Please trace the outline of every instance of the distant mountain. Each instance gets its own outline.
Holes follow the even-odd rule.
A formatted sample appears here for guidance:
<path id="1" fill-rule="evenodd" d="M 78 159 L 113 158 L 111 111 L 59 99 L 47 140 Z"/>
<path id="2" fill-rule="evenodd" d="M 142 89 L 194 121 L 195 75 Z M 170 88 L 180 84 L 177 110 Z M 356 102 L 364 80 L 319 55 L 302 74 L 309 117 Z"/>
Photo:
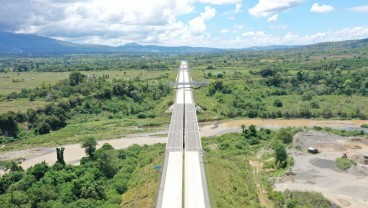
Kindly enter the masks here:
<path id="1" fill-rule="evenodd" d="M 246 50 L 257 51 L 272 50 L 283 50 L 287 49 L 301 47 L 298 45 L 272 45 L 268 46 L 256 46 L 243 49 Z"/>
<path id="2" fill-rule="evenodd" d="M 226 51 L 240 51 L 238 50 L 255 51 L 282 50 L 335 50 L 350 49 L 360 47 L 368 47 L 368 39 L 343 41 L 339 42 L 332 42 L 322 43 L 305 46 L 274 45 L 268 46 L 260 46 L 241 49 L 224 49 L 201 47 L 196 47 L 180 46 L 172 47 L 152 45 L 142 45 L 135 43 L 128 43 L 124 45 L 116 47 L 100 45 L 90 45 L 78 44 L 30 34 L 20 34 L 4 32 L 0 32 L 0 54 L 7 55 L 25 56 L 44 55 L 80 54 L 110 54 L 155 53 L 206 53 Z"/>
<path id="3" fill-rule="evenodd" d="M 170 47 L 150 45 L 142 45 L 135 43 L 129 43 L 122 46 L 115 47 L 99 45 L 91 45 L 75 44 L 73 43 L 35 35 L 27 34 L 19 34 L 4 32 L 0 32 L 0 54 L 15 55 L 46 55 L 69 54 L 95 54 L 118 53 L 185 53 L 208 52 L 220 51 L 222 49 L 199 47 L 186 47 L 182 46 L 178 47 Z"/>

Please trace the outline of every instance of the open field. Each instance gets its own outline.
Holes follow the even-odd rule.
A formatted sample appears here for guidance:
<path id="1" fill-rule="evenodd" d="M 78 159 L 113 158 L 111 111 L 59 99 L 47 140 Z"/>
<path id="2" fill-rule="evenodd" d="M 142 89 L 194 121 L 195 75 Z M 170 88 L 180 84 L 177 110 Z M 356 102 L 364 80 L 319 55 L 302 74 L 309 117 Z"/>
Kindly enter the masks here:
<path id="1" fill-rule="evenodd" d="M 6 73 L 0 73 L 0 94 L 5 95 L 12 92 L 19 92 L 23 89 L 32 89 L 36 87 L 40 87 L 42 85 L 54 85 L 59 81 L 65 79 L 69 77 L 70 72 L 18 72 L 20 73 L 12 72 L 8 72 Z M 93 75 L 100 76 L 104 75 L 108 75 L 110 80 L 115 79 L 132 79 L 138 77 L 141 79 L 153 79 L 167 74 L 170 80 L 175 80 L 176 72 L 175 70 L 157 70 L 153 71 L 143 70 L 136 69 L 138 70 L 114 71 L 83 71 L 82 74 L 93 76 Z M 20 80 L 17 82 L 13 82 L 13 80 Z"/>
<path id="2" fill-rule="evenodd" d="M 8 111 L 18 112 L 18 111 L 22 112 L 26 112 L 27 109 L 35 109 L 38 107 L 42 107 L 48 102 L 46 102 L 39 100 L 34 101 L 30 101 L 27 99 L 18 99 L 16 100 L 10 101 L 6 101 L 0 102 L 0 114 L 4 113 Z"/>
<path id="3" fill-rule="evenodd" d="M 343 207 L 359 208 L 368 206 L 368 160 L 363 158 L 363 155 L 368 152 L 368 139 L 364 137 L 343 137 L 328 133 L 308 131 L 307 132 L 299 133 L 294 136 L 294 146 L 301 146 L 301 151 L 293 149 L 289 152 L 294 159 L 294 164 L 290 173 L 282 177 L 274 186 L 278 190 L 286 190 L 313 191 L 320 192 L 326 197 L 335 203 Z M 347 154 L 348 158 L 356 162 L 358 166 L 354 166 L 345 171 L 339 170 L 336 166 L 335 159 L 341 157 L 343 153 Z M 306 149 L 310 146 L 316 147 L 321 152 L 315 155 L 307 153 Z"/>

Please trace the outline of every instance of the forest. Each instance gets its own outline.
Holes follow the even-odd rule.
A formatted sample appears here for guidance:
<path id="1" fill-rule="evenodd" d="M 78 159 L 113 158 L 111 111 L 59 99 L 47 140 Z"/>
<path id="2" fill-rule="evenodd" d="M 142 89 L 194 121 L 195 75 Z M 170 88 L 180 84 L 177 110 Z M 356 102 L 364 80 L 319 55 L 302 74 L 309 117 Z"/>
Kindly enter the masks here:
<path id="1" fill-rule="evenodd" d="M 9 173 L 0 178 L 0 203 L 4 208 L 19 207 L 108 207 L 119 207 L 122 202 L 122 195 L 130 190 L 130 184 L 135 183 L 136 178 L 139 174 L 139 167 L 146 167 L 151 168 L 155 165 L 155 162 L 160 163 L 163 158 L 163 145 L 140 146 L 136 145 L 130 147 L 126 149 L 116 150 L 109 144 L 104 144 L 101 148 L 96 150 L 96 140 L 92 137 L 85 137 L 82 145 L 85 149 L 87 157 L 82 158 L 80 166 L 66 165 L 63 158 L 63 148 L 58 149 L 58 161 L 51 166 L 44 162 L 36 165 L 26 170 L 24 170 L 13 161 L 1 165 L 9 169 Z M 156 183 L 159 179 L 159 174 L 156 170 L 151 176 L 151 180 Z M 149 198 L 155 197 L 154 190 Z"/>

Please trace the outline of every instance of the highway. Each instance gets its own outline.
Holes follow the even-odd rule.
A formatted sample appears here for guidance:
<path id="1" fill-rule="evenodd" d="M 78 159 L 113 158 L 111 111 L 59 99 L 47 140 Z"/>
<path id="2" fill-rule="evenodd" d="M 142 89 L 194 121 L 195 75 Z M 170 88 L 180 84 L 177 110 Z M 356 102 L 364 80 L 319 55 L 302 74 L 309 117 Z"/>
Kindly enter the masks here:
<path id="1" fill-rule="evenodd" d="M 190 82 L 189 70 L 186 62 L 182 60 L 177 79 L 177 87 L 176 98 L 172 114 L 168 135 L 168 140 L 166 148 L 165 161 L 163 169 L 157 203 L 157 208 L 210 208 L 207 184 L 203 160 L 202 149 L 200 139 L 198 123 L 196 112 L 196 108 L 192 94 Z M 183 183 L 185 192 L 183 196 Z"/>

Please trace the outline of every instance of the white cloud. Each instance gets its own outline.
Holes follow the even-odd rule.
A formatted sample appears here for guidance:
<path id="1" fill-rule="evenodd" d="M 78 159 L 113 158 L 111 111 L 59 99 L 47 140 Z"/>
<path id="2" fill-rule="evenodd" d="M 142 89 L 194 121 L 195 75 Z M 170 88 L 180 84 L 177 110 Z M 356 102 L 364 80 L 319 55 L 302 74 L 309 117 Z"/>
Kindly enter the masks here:
<path id="1" fill-rule="evenodd" d="M 240 30 L 244 28 L 244 25 L 234 25 L 233 28 L 237 30 Z"/>
<path id="2" fill-rule="evenodd" d="M 333 7 L 329 5 L 319 5 L 318 3 L 314 3 L 311 8 L 310 11 L 312 12 L 321 13 L 325 13 L 330 12 L 335 9 L 333 8 L 335 7 Z"/>
<path id="3" fill-rule="evenodd" d="M 235 13 L 239 13 L 241 11 L 242 5 L 241 3 L 237 3 L 235 9 Z"/>
<path id="4" fill-rule="evenodd" d="M 356 12 L 362 12 L 363 13 L 368 12 L 368 5 L 364 5 L 362 6 L 352 7 L 348 9 L 349 11 Z"/>
<path id="5" fill-rule="evenodd" d="M 205 22 L 211 19 L 212 18 L 216 15 L 216 11 L 215 9 L 208 6 L 206 6 L 205 9 L 206 10 L 199 15 L 201 16 L 196 17 L 193 19 L 189 21 L 189 29 L 192 33 L 197 34 L 199 34 L 205 31 L 206 30 L 206 26 Z"/>
<path id="6" fill-rule="evenodd" d="M 239 47 L 259 46 L 270 45 L 301 45 L 312 44 L 322 42 L 338 41 L 358 39 L 368 38 L 368 27 L 354 27 L 352 28 L 347 28 L 340 30 L 336 31 L 320 32 L 314 34 L 304 35 L 300 35 L 290 32 L 289 32 L 283 36 L 278 36 L 266 33 L 262 31 L 248 31 L 243 33 L 234 40 L 226 43 L 222 43 L 228 46 Z"/>
<path id="7" fill-rule="evenodd" d="M 271 24 L 270 29 L 280 30 L 284 30 L 288 29 L 288 25 L 272 25 Z"/>
<path id="8" fill-rule="evenodd" d="M 18 0 L 16 1 L 6 1 L 1 3 L 0 12 L 0 28 L 3 30 L 37 34 L 49 37 L 57 37 L 61 39 L 82 43 L 95 43 L 113 45 L 119 45 L 129 42 L 135 41 L 140 42 L 157 43 L 163 39 L 156 37 L 161 34 L 168 35 L 167 31 L 178 36 L 177 38 L 192 36 L 188 40 L 196 39 L 189 29 L 187 25 L 177 20 L 177 16 L 189 13 L 193 11 L 196 0 L 161 0 L 149 1 L 143 0 L 127 1 L 105 0 L 36 0 L 32 1 L 26 0 Z M 178 29 L 182 32 L 172 31 Z"/>
<path id="9" fill-rule="evenodd" d="M 241 0 L 199 0 L 199 2 L 207 4 L 219 5 L 232 4 L 236 4 L 241 2 Z"/>
<path id="10" fill-rule="evenodd" d="M 275 22 L 279 20 L 279 16 L 280 15 L 276 14 L 274 15 L 270 17 L 269 17 L 267 21 L 270 22 Z"/>
<path id="11" fill-rule="evenodd" d="M 225 33 L 229 33 L 230 31 L 226 29 L 223 29 L 219 32 L 223 34 Z"/>
<path id="12" fill-rule="evenodd" d="M 301 2 L 301 0 L 271 0 L 273 1 L 267 0 L 259 0 L 258 4 L 248 10 L 248 11 L 252 16 L 257 17 L 267 17 L 273 14 L 273 13 L 287 10 L 300 4 Z"/>

